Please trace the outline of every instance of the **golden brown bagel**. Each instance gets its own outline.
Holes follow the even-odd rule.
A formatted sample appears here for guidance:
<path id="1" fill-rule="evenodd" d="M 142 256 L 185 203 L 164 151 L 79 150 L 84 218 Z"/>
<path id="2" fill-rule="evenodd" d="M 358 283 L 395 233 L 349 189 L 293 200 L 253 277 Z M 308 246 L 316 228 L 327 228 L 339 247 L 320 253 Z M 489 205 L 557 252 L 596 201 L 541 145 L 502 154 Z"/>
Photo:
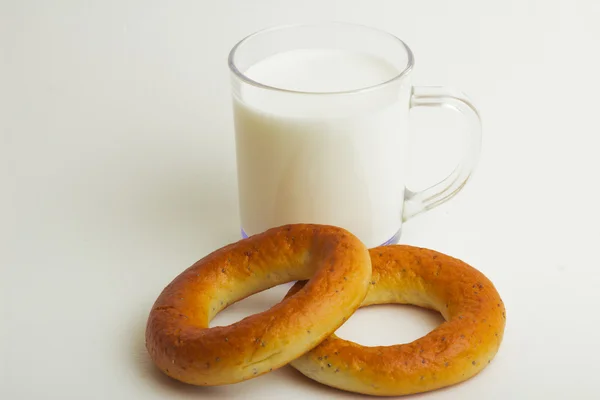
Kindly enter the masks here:
<path id="1" fill-rule="evenodd" d="M 433 390 L 461 382 L 475 375 L 491 362 L 502 341 L 505 324 L 505 310 L 502 300 L 491 282 L 480 272 L 461 261 L 435 251 L 407 246 L 398 245 L 371 249 L 372 269 L 372 279 L 369 291 L 362 306 L 391 303 L 410 304 L 438 310 L 447 321 L 425 336 L 410 343 L 391 346 L 365 347 L 333 335 L 311 351 L 292 362 L 292 366 L 310 378 L 327 385 L 341 389 L 365 394 L 385 396 L 403 395 Z M 288 296 L 301 289 L 305 282 L 299 282 L 289 291 Z"/>
<path id="2" fill-rule="evenodd" d="M 371 262 L 367 248 L 354 236 L 341 228 L 315 225 L 292 225 L 272 229 L 222 248 L 201 259 L 174 279 L 161 293 L 150 312 L 146 330 L 146 347 L 156 365 L 167 375 L 184 382 L 197 385 L 217 385 L 233 383 L 255 377 L 282 366 L 314 347 L 336 330 L 360 305 L 367 292 L 371 275 Z M 229 305 L 250 295 L 283 283 L 311 278 L 309 282 L 294 295 L 264 312 L 250 316 L 229 326 L 209 328 L 209 322 L 220 311 Z"/>

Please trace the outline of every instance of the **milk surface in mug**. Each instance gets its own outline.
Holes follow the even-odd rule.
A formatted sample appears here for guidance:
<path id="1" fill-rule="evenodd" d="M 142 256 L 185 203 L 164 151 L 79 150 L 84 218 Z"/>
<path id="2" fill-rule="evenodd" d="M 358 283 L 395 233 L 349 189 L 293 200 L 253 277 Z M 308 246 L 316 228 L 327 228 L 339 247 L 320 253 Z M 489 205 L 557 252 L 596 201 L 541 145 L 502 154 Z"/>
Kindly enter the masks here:
<path id="1" fill-rule="evenodd" d="M 347 229 L 356 235 L 369 247 L 380 245 L 392 238 L 400 228 L 404 190 L 402 186 L 407 122 L 408 95 L 401 91 L 407 89 L 400 83 L 351 94 L 289 94 L 245 85 L 234 99 L 240 209 L 242 229 L 249 235 L 261 232 L 269 228 L 289 223 L 315 223 L 336 225 Z M 268 86 L 303 92 L 335 92 L 356 90 L 383 83 L 398 75 L 398 69 L 383 59 L 372 55 L 341 50 L 302 49 L 279 53 L 264 59 L 242 72 L 252 80 Z"/>

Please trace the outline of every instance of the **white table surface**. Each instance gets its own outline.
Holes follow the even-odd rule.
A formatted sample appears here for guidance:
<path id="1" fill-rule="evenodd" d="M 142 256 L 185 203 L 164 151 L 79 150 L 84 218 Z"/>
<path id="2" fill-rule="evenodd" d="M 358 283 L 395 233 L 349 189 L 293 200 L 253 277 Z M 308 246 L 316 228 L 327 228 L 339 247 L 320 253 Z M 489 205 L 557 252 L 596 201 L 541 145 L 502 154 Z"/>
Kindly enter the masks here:
<path id="1" fill-rule="evenodd" d="M 309 381 L 290 367 L 240 384 L 215 388 L 197 388 L 178 383 L 156 371 L 145 352 L 143 334 L 148 311 L 159 292 L 175 275 L 209 252 L 239 238 L 234 144 L 226 56 L 237 40 L 258 29 L 272 25 L 317 20 L 352 21 L 385 29 L 405 39 L 416 55 L 415 84 L 453 85 L 466 92 L 480 109 L 484 123 L 483 153 L 475 176 L 462 193 L 452 201 L 405 224 L 402 242 L 447 252 L 478 267 L 494 282 L 508 306 L 506 336 L 497 358 L 480 375 L 458 386 L 414 397 L 421 399 L 598 399 L 600 277 L 598 187 L 600 170 L 599 143 L 600 3 L 591 0 L 433 1 L 38 1 L 2 1 L 0 7 L 0 297 L 0 399 L 320 399 L 356 397 Z M 411 183 L 423 187 L 441 177 L 454 162 L 460 120 L 450 113 L 426 111 L 413 115 Z M 340 331 L 343 336 L 367 345 L 409 342 L 436 327 L 442 319 L 433 313 L 402 306 L 382 306 L 357 312 Z M 218 316 L 215 324 L 231 322 L 277 303 L 285 289 L 280 287 L 247 300 Z"/>

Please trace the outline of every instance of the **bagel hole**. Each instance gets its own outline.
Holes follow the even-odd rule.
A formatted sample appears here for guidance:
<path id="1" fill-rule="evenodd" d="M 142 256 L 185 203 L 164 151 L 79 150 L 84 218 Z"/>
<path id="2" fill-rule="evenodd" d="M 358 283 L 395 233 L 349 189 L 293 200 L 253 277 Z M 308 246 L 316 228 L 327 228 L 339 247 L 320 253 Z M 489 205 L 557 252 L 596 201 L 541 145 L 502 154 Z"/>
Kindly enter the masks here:
<path id="1" fill-rule="evenodd" d="M 382 304 L 360 308 L 336 331 L 336 335 L 344 339 L 366 346 L 387 346 L 411 342 L 429 333 L 445 321 L 443 317 L 439 312 L 411 305 L 391 304 Z"/>
<path id="2" fill-rule="evenodd" d="M 217 314 L 209 323 L 209 327 L 224 326 L 230 325 L 239 321 L 247 317 L 267 310 L 281 302 L 293 284 L 294 283 L 285 283 L 252 295 L 229 306 Z"/>

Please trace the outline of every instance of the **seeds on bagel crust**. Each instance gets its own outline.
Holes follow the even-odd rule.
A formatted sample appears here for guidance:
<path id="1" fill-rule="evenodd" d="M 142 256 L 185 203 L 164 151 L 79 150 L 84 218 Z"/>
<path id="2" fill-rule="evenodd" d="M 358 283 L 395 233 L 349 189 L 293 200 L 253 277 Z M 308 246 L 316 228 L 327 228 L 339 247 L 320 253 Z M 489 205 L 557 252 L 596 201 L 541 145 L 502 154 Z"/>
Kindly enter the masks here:
<path id="1" fill-rule="evenodd" d="M 503 337 L 506 316 L 502 300 L 491 282 L 480 272 L 461 261 L 431 250 L 401 245 L 382 247 L 370 250 L 373 271 L 368 293 L 362 306 L 397 302 L 436 309 L 443 315 L 446 321 L 427 335 L 410 343 L 391 346 L 365 347 L 332 335 L 311 351 L 291 362 L 292 366 L 310 378 L 333 387 L 362 394 L 393 396 L 424 392 L 448 386 L 468 379 L 484 369 L 491 361 L 497 352 Z M 314 368 L 321 360 L 331 354 L 337 356 L 332 362 L 349 365 L 339 371 Z M 299 282 L 290 289 L 287 298 L 302 288 L 305 282 Z"/>
<path id="2" fill-rule="evenodd" d="M 298 224 L 275 228 L 224 247 L 208 255 L 183 272 L 167 285 L 157 299 L 149 315 L 146 330 L 146 347 L 154 363 L 166 374 L 185 383 L 208 386 L 235 383 L 258 376 L 283 366 L 320 343 L 332 333 L 359 307 L 367 292 L 371 275 L 371 261 L 368 250 L 355 236 L 340 228 L 322 225 Z M 225 307 L 250 295 L 280 284 L 305 279 L 311 279 L 302 290 L 266 311 L 243 319 L 231 325 L 209 328 L 210 320 Z"/>

